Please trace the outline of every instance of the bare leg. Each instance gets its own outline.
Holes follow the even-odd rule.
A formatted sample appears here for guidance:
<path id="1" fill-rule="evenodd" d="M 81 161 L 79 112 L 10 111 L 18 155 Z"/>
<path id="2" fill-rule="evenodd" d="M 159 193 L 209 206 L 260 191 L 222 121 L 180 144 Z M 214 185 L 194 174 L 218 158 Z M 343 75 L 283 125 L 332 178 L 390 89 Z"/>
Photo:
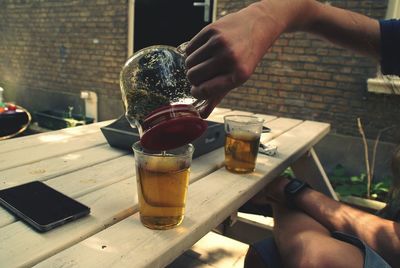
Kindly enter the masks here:
<path id="1" fill-rule="evenodd" d="M 305 267 L 309 268 L 316 267 L 322 267 L 326 268 L 333 267 L 363 267 L 364 259 L 362 251 L 358 248 L 348 243 L 332 238 L 329 231 L 319 223 L 305 213 L 295 210 L 290 210 L 280 205 L 273 204 L 274 216 L 275 221 L 274 234 L 275 241 L 279 250 L 284 267 Z M 256 251 L 250 247 L 245 259 L 245 267 L 265 267 L 260 257 Z"/>

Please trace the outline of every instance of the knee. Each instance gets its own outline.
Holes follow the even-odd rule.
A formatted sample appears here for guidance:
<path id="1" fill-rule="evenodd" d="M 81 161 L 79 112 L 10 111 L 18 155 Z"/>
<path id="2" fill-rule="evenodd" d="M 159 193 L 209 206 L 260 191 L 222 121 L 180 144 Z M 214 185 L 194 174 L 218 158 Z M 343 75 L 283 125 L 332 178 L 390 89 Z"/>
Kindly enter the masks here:
<path id="1" fill-rule="evenodd" d="M 331 267 L 332 263 L 327 263 L 329 258 L 329 249 L 326 249 L 320 242 L 303 235 L 296 235 L 285 245 L 280 245 L 280 251 L 284 265 L 285 267 L 312 268 L 327 267 Z"/>
<path id="2" fill-rule="evenodd" d="M 316 236 L 314 232 L 306 232 L 295 236 L 285 245 L 278 245 L 284 266 L 286 267 L 311 268 L 317 268 L 322 267 L 326 268 L 333 267 L 362 267 L 363 259 L 362 252 L 357 248 L 351 245 L 337 241 L 329 237 Z"/>

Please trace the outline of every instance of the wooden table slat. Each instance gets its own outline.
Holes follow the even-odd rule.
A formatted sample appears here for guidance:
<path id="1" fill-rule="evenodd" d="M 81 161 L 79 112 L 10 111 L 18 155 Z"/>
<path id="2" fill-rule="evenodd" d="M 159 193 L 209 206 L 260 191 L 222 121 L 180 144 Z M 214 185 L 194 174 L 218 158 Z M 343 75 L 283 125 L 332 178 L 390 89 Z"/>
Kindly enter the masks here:
<path id="1" fill-rule="evenodd" d="M 245 111 L 231 111 L 233 110 L 222 113 L 218 113 L 215 115 L 210 116 L 210 119 L 212 116 L 212 119 L 210 120 L 217 122 L 222 123 L 224 122 L 223 117 L 227 115 L 254 115 L 253 113 Z"/>
<path id="2" fill-rule="evenodd" d="M 133 156 L 125 156 L 121 157 L 121 154 L 115 154 L 114 159 L 104 162 L 83 162 L 89 165 L 88 167 L 74 171 L 70 169 L 68 174 L 58 176 L 45 182 L 45 183 L 54 188 L 73 198 L 77 198 L 94 191 L 127 178 L 134 175 L 135 173 Z M 15 217 L 4 209 L 0 207 L 0 227 L 10 224 L 16 221 Z M 20 184 L 35 180 L 41 180 L 44 178 L 26 177 L 22 177 L 25 181 L 17 180 L 19 181 L 14 180 L 12 183 Z M 90 153 L 94 152 L 92 159 L 98 161 L 102 158 L 101 151 L 92 149 Z M 113 153 L 109 153 L 108 157 L 113 156 Z M 118 150 L 113 152 L 118 153 Z M 57 173 L 58 169 L 54 171 Z"/>
<path id="3" fill-rule="evenodd" d="M 29 147 L 25 149 L 20 149 L 24 152 L 18 150 L 9 152 L 8 153 L 0 154 L 0 171 L 36 162 L 46 159 L 59 156 L 89 148 L 106 144 L 106 140 L 101 132 L 97 131 L 97 132 L 92 133 L 81 136 L 77 136 L 59 140 L 56 142 L 48 143 L 42 146 L 35 146 Z"/>
<path id="4" fill-rule="evenodd" d="M 267 126 L 269 125 L 267 123 L 278 118 L 277 116 L 268 115 L 264 114 L 253 114 L 256 116 L 264 119 L 265 121 L 264 125 Z"/>
<path id="5" fill-rule="evenodd" d="M 224 114 L 233 110 L 226 108 L 221 108 L 217 107 L 215 108 L 214 109 L 210 115 L 210 117 L 213 116 L 215 116 L 219 114 Z"/>
<path id="6" fill-rule="evenodd" d="M 29 164 L 23 165 L 9 169 L 0 172 L 0 189 L 2 189 L 21 184 L 31 181 L 38 180 L 42 181 L 73 172 L 77 170 L 115 159 L 128 154 L 128 153 L 121 150 L 116 150 L 107 145 L 102 145 L 80 151 L 73 152 L 47 159 L 42 160 Z"/>
<path id="7" fill-rule="evenodd" d="M 265 125 L 271 129 L 271 132 L 262 134 L 260 140 L 261 142 L 265 143 L 274 138 L 280 135 L 285 132 L 286 132 L 295 127 L 303 122 L 302 120 L 298 120 L 285 118 L 279 118 L 272 121 L 267 122 Z"/>
<path id="8" fill-rule="evenodd" d="M 6 140 L 0 142 L 0 153 L 2 153 L 19 150 L 20 149 L 25 149 L 29 147 L 36 146 L 40 146 L 46 144 L 56 143 L 61 140 L 67 140 L 73 137 L 95 133 L 99 132 L 100 128 L 107 125 L 112 123 L 115 120 L 109 120 L 82 126 L 68 128 L 32 135 L 17 138 Z"/>

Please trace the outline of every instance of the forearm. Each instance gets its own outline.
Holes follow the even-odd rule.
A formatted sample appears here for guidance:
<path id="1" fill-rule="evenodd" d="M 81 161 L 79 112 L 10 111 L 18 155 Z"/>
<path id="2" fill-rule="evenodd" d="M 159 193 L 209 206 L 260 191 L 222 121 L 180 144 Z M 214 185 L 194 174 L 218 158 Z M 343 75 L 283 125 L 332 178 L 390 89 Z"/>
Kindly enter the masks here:
<path id="1" fill-rule="evenodd" d="M 357 236 L 365 242 L 382 256 L 395 267 L 400 266 L 400 225 L 391 221 L 386 220 L 335 201 L 318 192 L 311 190 L 306 190 L 296 197 L 296 202 L 298 207 L 328 229 L 332 231 L 340 231 Z"/>
<path id="2" fill-rule="evenodd" d="M 380 50 L 380 29 L 378 21 L 368 17 L 348 10 L 337 8 L 327 4 L 324 4 L 314 0 L 282 0 L 278 1 L 272 0 L 264 0 L 254 4 L 263 10 L 265 15 L 268 15 L 269 19 L 276 21 L 279 26 L 277 29 L 280 33 L 286 32 L 303 31 L 312 33 L 322 37 L 333 43 L 353 50 L 362 54 L 377 58 L 379 58 Z"/>
<path id="3" fill-rule="evenodd" d="M 312 1 L 312 12 L 307 12 L 311 15 L 305 25 L 300 30 L 312 33 L 322 37 L 337 45 L 348 48 L 359 53 L 378 59 L 380 58 L 380 31 L 379 22 L 376 20 L 360 14 L 348 10 L 337 8 L 327 4 L 323 4 L 316 1 Z"/>
<path id="4" fill-rule="evenodd" d="M 317 11 L 318 2 L 311 0 L 262 0 L 249 6 L 248 9 L 253 10 L 256 14 L 258 12 L 262 25 L 260 25 L 260 30 L 267 34 L 263 36 L 267 37 L 265 44 L 267 49 L 269 49 L 273 42 L 283 33 L 297 31 L 303 31 L 309 28 L 312 23 L 313 25 L 314 18 Z M 274 38 L 271 38 L 271 33 L 273 33 Z"/>

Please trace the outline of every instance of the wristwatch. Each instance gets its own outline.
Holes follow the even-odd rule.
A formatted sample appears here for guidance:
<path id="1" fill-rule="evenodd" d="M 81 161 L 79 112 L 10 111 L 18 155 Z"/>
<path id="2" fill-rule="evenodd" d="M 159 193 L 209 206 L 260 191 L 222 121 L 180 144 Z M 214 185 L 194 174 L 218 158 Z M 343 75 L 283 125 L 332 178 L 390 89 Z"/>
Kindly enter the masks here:
<path id="1" fill-rule="evenodd" d="M 296 206 L 295 202 L 294 201 L 295 196 L 297 195 L 304 190 L 304 189 L 309 188 L 311 189 L 310 185 L 305 182 L 302 181 L 294 178 L 295 179 L 291 179 L 289 183 L 285 186 L 284 191 L 286 199 L 287 204 L 289 208 L 295 208 Z"/>

